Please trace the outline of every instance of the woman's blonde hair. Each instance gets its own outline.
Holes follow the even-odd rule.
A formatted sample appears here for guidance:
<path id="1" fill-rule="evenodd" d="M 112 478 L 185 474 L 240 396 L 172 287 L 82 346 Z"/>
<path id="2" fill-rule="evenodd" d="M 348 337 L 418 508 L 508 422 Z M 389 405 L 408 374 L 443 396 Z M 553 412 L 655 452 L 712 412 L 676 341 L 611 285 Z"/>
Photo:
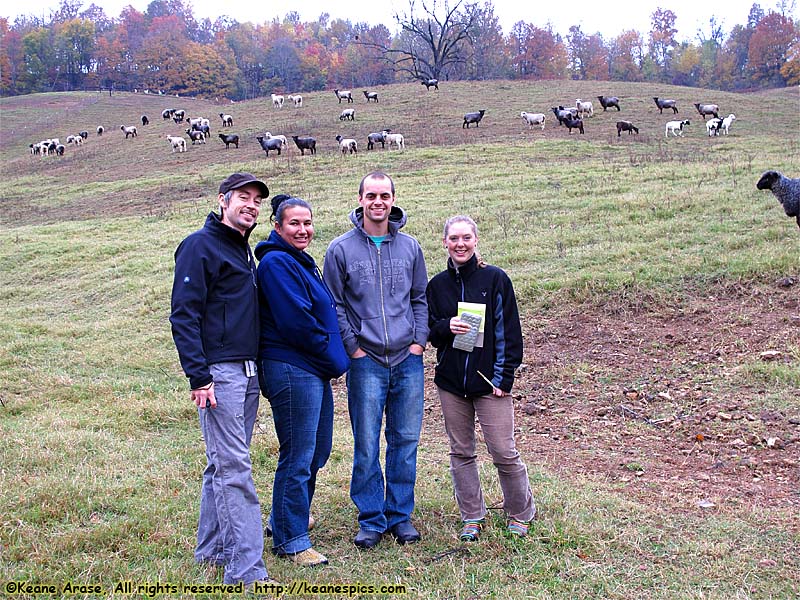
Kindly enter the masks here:
<path id="1" fill-rule="evenodd" d="M 477 239 L 478 235 L 478 228 L 476 223 L 471 217 L 464 215 L 456 215 L 449 218 L 445 221 L 443 233 L 443 239 L 446 240 L 450 227 L 456 223 L 465 223 L 469 225 L 472 230 L 473 234 Z M 487 265 L 476 248 L 475 250 L 475 254 L 479 268 L 485 267 Z"/>

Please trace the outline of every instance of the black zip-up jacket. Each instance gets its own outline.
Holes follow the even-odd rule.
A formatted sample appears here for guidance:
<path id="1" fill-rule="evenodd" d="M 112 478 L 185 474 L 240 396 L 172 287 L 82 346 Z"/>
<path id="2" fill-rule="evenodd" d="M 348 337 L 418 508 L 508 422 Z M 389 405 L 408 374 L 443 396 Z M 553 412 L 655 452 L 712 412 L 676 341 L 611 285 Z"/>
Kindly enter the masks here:
<path id="1" fill-rule="evenodd" d="M 457 269 L 449 259 L 448 268 L 431 279 L 426 290 L 429 311 L 430 341 L 437 350 L 437 362 L 434 381 L 437 386 L 451 393 L 465 397 L 487 395 L 492 393 L 492 388 L 477 372 L 484 374 L 494 386 L 509 393 L 513 386 L 515 370 L 522 362 L 523 341 L 516 300 L 511 281 L 502 269 L 490 265 L 479 267 L 475 255 L 464 265 Z M 458 314 L 458 301 L 486 304 L 483 347 L 477 347 L 470 353 L 452 347 L 454 335 L 450 330 L 450 319 Z"/>
<path id="2" fill-rule="evenodd" d="M 172 333 L 183 370 L 188 378 L 191 389 L 196 389 L 212 382 L 209 365 L 221 362 L 257 360 L 259 336 L 258 296 L 255 261 L 248 242 L 251 229 L 244 235 L 221 222 L 219 215 L 211 211 L 203 228 L 191 234 L 180 243 L 175 252 L 175 273 L 172 291 L 171 316 Z"/>

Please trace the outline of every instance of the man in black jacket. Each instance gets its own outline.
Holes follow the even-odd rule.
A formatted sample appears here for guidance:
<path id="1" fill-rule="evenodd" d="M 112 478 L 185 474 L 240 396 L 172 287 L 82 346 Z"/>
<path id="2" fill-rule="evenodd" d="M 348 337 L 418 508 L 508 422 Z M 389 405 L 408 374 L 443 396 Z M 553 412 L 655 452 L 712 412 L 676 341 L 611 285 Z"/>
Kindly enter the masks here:
<path id="1" fill-rule="evenodd" d="M 170 319 L 174 341 L 191 390 L 191 398 L 198 408 L 200 423 L 206 447 L 207 465 L 203 475 L 196 549 L 194 554 L 196 562 L 224 565 L 224 584 L 263 582 L 269 580 L 263 558 L 263 532 L 260 507 L 251 472 L 250 444 L 259 402 L 259 387 L 256 370 L 259 336 L 256 267 L 248 239 L 258 217 L 261 203 L 269 194 L 268 186 L 250 173 L 233 173 L 220 184 L 218 198 L 220 213 L 210 212 L 203 228 L 185 238 L 175 252 L 175 268 Z"/>

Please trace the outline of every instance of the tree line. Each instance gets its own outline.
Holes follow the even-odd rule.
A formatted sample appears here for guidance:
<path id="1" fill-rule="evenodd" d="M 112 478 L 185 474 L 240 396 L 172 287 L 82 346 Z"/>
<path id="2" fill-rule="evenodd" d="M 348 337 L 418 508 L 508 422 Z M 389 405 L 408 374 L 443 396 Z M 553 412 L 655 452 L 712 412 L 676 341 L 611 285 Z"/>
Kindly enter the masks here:
<path id="1" fill-rule="evenodd" d="M 289 93 L 347 87 L 364 87 L 418 79 L 436 78 L 441 80 L 550 79 L 645 81 L 727 90 L 740 90 L 800 84 L 800 23 L 790 18 L 797 0 L 781 0 L 774 10 L 765 11 L 754 2 L 745 24 L 736 24 L 727 34 L 716 17 L 710 17 L 707 29 L 698 31 L 693 41 L 677 41 L 676 13 L 659 7 L 652 13 L 649 33 L 627 30 L 608 40 L 599 33 L 587 33 L 575 24 L 564 37 L 547 25 L 519 21 L 505 34 L 490 0 L 475 4 L 462 0 L 416 4 L 410 0 L 407 10 L 395 13 L 397 32 L 393 35 L 386 26 L 331 18 L 324 12 L 316 21 L 302 22 L 297 12 L 258 25 L 224 17 L 198 20 L 184 0 L 153 0 L 142 13 L 129 5 L 114 19 L 93 3 L 84 10 L 82 0 L 61 0 L 60 6 L 47 17 L 0 18 L 0 95 L 99 88 L 241 100 L 279 92 Z"/>

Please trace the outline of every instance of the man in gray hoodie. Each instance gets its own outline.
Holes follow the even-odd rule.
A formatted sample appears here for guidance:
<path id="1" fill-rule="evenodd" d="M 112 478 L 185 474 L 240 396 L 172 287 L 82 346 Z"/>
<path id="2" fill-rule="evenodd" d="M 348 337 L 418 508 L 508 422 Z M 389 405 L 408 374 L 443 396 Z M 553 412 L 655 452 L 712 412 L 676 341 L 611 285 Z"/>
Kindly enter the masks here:
<path id="1" fill-rule="evenodd" d="M 353 542 L 360 548 L 372 548 L 389 531 L 400 544 L 417 542 L 421 536 L 409 520 L 414 507 L 414 488 L 416 477 L 416 459 L 423 412 L 424 378 L 422 357 L 428 336 L 428 317 L 426 297 L 427 275 L 422 249 L 416 239 L 399 231 L 406 223 L 405 211 L 395 205 L 395 189 L 393 180 L 383 172 L 373 172 L 362 178 L 358 194 L 359 207 L 349 213 L 353 229 L 332 241 L 324 258 L 324 279 L 336 299 L 339 326 L 345 347 L 352 360 L 347 377 L 348 407 L 354 439 L 354 457 L 350 494 L 359 512 L 359 531 Z M 380 462 L 380 436 L 384 413 L 386 417 L 386 450 L 385 481 Z"/>

